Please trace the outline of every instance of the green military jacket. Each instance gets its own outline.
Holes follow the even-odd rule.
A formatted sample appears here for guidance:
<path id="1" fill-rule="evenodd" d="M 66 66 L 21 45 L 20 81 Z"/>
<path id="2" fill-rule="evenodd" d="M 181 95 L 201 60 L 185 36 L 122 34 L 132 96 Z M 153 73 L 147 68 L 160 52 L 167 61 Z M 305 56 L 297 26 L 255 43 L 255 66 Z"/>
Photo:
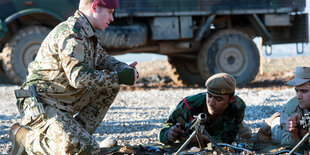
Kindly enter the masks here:
<path id="1" fill-rule="evenodd" d="M 28 67 L 28 74 L 26 81 L 23 85 L 23 88 L 27 88 L 28 85 L 35 84 L 41 99 L 41 101 L 52 106 L 71 113 L 75 113 L 79 111 L 88 103 L 97 98 L 103 88 L 119 88 L 117 72 L 123 68 L 128 67 L 128 65 L 115 59 L 114 57 L 109 56 L 100 43 L 98 36 L 96 34 L 94 29 L 86 17 L 80 11 L 76 11 L 74 15 L 70 17 L 65 21 L 56 26 L 43 41 L 35 59 Z M 28 105 L 18 105 L 21 110 Z"/>
<path id="2" fill-rule="evenodd" d="M 219 142 L 230 143 L 234 141 L 236 137 L 239 126 L 244 118 L 244 114 L 246 106 L 243 100 L 236 95 L 236 100 L 231 104 L 228 107 L 224 112 L 222 116 L 213 121 L 208 117 L 205 123 L 205 129 L 215 140 Z M 160 130 L 159 137 L 160 142 L 165 144 L 169 144 L 167 137 L 169 129 L 173 126 L 178 122 L 184 125 L 189 122 L 190 122 L 192 118 L 200 113 L 204 113 L 208 116 L 210 115 L 208 112 L 206 102 L 206 92 L 204 92 L 184 98 L 176 107 L 174 111 L 172 111 L 168 119 L 164 124 L 162 129 Z"/>

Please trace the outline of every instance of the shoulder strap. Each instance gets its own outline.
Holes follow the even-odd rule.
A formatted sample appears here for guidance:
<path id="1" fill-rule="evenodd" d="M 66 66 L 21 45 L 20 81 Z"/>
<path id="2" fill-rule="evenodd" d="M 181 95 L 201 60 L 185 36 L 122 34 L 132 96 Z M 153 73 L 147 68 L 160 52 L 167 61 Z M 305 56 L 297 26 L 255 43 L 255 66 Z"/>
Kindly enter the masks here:
<path id="1" fill-rule="evenodd" d="M 185 97 L 183 100 L 188 109 L 190 110 L 190 108 L 186 100 L 185 101 Z M 191 120 L 195 119 L 191 116 L 190 119 Z"/>

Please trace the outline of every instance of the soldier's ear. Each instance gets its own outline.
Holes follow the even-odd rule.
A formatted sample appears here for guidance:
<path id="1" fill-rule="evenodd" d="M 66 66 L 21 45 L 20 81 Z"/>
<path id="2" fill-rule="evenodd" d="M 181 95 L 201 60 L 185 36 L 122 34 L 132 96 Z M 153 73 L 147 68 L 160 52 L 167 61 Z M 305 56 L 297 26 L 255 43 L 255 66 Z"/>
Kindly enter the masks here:
<path id="1" fill-rule="evenodd" d="M 229 98 L 229 104 L 233 103 L 235 101 L 236 97 L 237 96 L 232 96 L 230 97 Z"/>
<path id="2" fill-rule="evenodd" d="M 94 2 L 91 4 L 91 12 L 94 13 L 96 12 L 97 4 L 98 3 Z"/>

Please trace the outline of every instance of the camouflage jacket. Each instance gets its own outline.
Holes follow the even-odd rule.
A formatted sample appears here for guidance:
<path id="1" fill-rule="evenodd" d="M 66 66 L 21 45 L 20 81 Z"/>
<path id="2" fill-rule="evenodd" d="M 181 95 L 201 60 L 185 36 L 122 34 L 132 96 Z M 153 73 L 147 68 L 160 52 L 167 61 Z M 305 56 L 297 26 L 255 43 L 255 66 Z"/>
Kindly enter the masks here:
<path id="1" fill-rule="evenodd" d="M 236 137 L 239 126 L 244 118 L 244 114 L 246 106 L 243 100 L 236 95 L 236 100 L 231 104 L 227 108 L 224 112 L 223 115 L 215 120 L 211 120 L 208 116 L 205 126 L 206 131 L 218 142 L 232 143 Z M 169 144 L 167 137 L 169 129 L 173 126 L 178 122 L 184 125 L 190 121 L 194 115 L 198 115 L 200 113 L 205 113 L 209 116 L 206 103 L 206 92 L 186 97 L 177 105 L 174 111 L 172 111 L 168 119 L 164 124 L 162 129 L 160 130 L 159 137 L 160 142 L 165 144 Z"/>
<path id="2" fill-rule="evenodd" d="M 117 71 L 128 66 L 128 65 L 115 59 L 115 58 L 108 55 L 101 45 L 96 34 L 94 29 L 91 25 L 88 20 L 80 11 L 76 11 L 74 15 L 70 17 L 65 21 L 56 26 L 48 35 L 44 40 L 35 59 L 28 67 L 28 75 L 25 82 L 22 87 L 24 88 L 31 84 L 35 84 L 39 95 L 42 101 L 43 102 L 68 112 L 75 113 L 82 109 L 86 104 L 95 99 L 99 89 L 108 88 L 119 87 L 118 80 Z"/>
<path id="3" fill-rule="evenodd" d="M 299 119 L 301 119 L 303 115 L 310 112 L 306 109 L 301 109 L 299 106 L 298 99 L 295 97 L 294 97 L 286 104 L 284 106 L 281 112 L 280 119 L 280 127 L 282 135 L 281 138 L 281 145 L 288 145 L 292 147 L 294 147 L 302 138 L 301 136 L 299 140 L 297 140 L 292 138 L 290 134 L 286 129 L 286 121 L 288 118 L 289 117 L 295 117 L 296 114 L 299 114 Z M 303 148 L 305 145 L 302 146 L 302 147 Z"/>

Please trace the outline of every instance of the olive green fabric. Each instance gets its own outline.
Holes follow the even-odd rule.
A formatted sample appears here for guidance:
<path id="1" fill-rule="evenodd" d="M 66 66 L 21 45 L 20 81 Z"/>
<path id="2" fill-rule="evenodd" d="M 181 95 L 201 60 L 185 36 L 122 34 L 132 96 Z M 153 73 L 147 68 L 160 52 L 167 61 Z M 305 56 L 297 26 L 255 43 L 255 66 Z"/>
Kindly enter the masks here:
<path id="1" fill-rule="evenodd" d="M 134 75 L 135 75 L 134 73 L 134 69 L 132 68 L 124 68 L 122 69 L 118 72 L 117 72 L 119 84 L 133 85 L 134 83 L 135 78 Z"/>
<path id="2" fill-rule="evenodd" d="M 206 81 L 205 85 L 208 91 L 209 91 L 216 94 L 225 95 L 234 94 L 235 89 L 236 85 L 236 81 L 235 81 L 234 77 L 226 73 L 219 73 L 212 76 Z"/>
<path id="3" fill-rule="evenodd" d="M 235 101 L 231 104 L 228 107 L 224 112 L 222 116 L 213 121 L 209 118 L 210 114 L 208 112 L 206 104 L 206 93 L 205 92 L 186 97 L 185 99 L 189 107 L 189 109 L 185 103 L 183 99 L 171 113 L 168 119 L 164 124 L 162 129 L 160 131 L 158 136 L 160 141 L 165 144 L 169 144 L 167 137 L 169 129 L 173 126 L 179 121 L 183 126 L 190 121 L 192 117 L 201 113 L 206 113 L 208 117 L 205 126 L 206 131 L 218 142 L 230 143 L 234 141 L 236 137 L 238 129 L 243 119 L 246 106 L 243 100 L 237 96 Z"/>

